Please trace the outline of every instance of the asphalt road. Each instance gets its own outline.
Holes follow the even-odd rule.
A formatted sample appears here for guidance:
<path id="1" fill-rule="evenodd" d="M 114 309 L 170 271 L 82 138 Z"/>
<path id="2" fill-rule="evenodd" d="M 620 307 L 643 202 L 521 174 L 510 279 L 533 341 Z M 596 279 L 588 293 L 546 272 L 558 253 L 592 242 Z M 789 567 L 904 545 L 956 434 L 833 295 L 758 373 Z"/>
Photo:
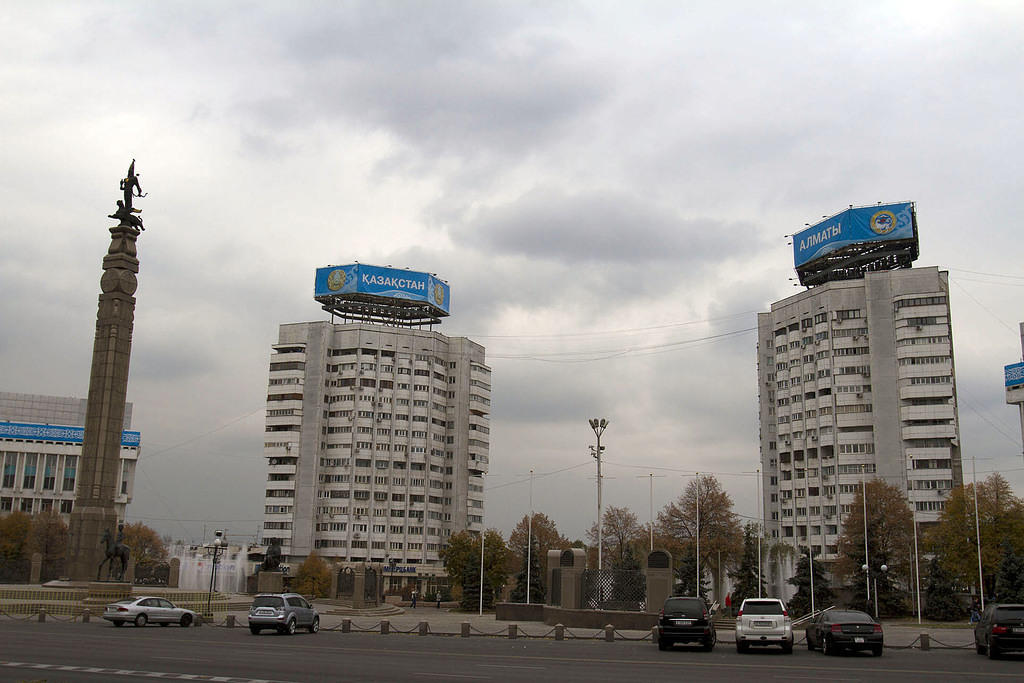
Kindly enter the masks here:
<path id="1" fill-rule="evenodd" d="M 969 649 L 920 651 L 888 649 L 880 659 L 866 655 L 831 657 L 798 648 L 789 656 L 772 649 L 739 655 L 731 644 L 721 644 L 711 653 L 681 648 L 661 653 L 651 642 L 597 641 L 509 640 L 504 638 L 361 634 L 322 631 L 318 634 L 299 633 L 291 637 L 267 633 L 253 637 L 246 628 L 114 627 L 104 622 L 68 623 L 0 620 L 0 681 L 78 681 L 207 680 L 247 683 L 254 681 L 294 682 L 337 681 L 518 681 L 563 683 L 567 681 L 635 681 L 676 680 L 683 676 L 715 681 L 886 681 L 1007 680 L 1024 678 L 1024 655 L 993 662 Z"/>

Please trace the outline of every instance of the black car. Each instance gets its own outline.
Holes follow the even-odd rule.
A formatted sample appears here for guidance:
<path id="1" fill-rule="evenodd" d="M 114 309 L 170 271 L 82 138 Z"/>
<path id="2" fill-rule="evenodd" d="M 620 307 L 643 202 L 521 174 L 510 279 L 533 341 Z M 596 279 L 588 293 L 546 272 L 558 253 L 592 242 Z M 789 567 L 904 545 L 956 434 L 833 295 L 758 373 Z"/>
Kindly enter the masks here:
<path id="1" fill-rule="evenodd" d="M 1024 650 L 1024 604 L 1001 604 L 989 603 L 986 607 L 974 629 L 976 649 L 978 654 L 988 654 L 989 658 L 996 659 L 1004 652 L 1014 650 L 1019 651 Z"/>
<path id="2" fill-rule="evenodd" d="M 839 654 L 843 650 L 870 650 L 874 656 L 882 656 L 884 643 L 882 626 L 865 612 L 853 610 L 829 610 L 820 613 L 806 628 L 806 643 L 809 650 L 820 648 L 825 655 Z"/>
<path id="3" fill-rule="evenodd" d="M 665 601 L 659 615 L 658 646 L 660 650 L 669 649 L 676 642 L 683 643 L 700 642 L 705 651 L 712 651 L 717 639 L 716 632 L 711 612 L 702 598 L 694 597 L 671 597 Z"/>

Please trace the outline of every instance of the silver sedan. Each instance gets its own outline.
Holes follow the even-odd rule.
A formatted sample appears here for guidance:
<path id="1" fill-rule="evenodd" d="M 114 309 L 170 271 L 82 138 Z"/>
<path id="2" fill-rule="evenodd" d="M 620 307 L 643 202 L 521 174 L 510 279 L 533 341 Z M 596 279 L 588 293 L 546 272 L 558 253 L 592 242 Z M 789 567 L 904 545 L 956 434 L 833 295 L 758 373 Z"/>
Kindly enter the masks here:
<path id="1" fill-rule="evenodd" d="M 186 627 L 198 622 L 199 615 L 193 611 L 176 606 L 165 598 L 146 596 L 141 596 L 122 600 L 106 605 L 102 618 L 112 622 L 117 628 L 128 622 L 132 622 L 136 626 L 144 626 L 151 622 L 158 623 L 163 626 L 173 623 Z"/>

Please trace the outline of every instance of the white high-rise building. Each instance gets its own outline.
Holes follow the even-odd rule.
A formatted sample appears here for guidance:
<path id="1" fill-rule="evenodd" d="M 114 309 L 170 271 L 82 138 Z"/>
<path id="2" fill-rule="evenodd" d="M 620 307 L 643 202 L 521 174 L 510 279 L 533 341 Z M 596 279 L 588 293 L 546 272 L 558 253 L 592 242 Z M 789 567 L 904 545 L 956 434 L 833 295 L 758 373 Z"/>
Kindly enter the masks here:
<path id="1" fill-rule="evenodd" d="M 21 511 L 31 515 L 52 510 L 60 514 L 68 522 L 75 503 L 87 403 L 85 399 L 6 392 L 0 392 L 0 507 L 0 515 Z M 114 503 L 118 518 L 124 520 L 126 506 L 132 500 L 135 469 L 141 447 L 139 431 L 130 431 L 133 404 L 126 403 L 120 454 L 121 464 L 119 493 Z"/>
<path id="2" fill-rule="evenodd" d="M 880 478 L 903 489 L 920 525 L 937 521 L 950 490 L 962 483 L 956 391 L 947 273 L 931 267 L 865 273 L 861 278 L 830 281 L 773 304 L 770 312 L 758 315 L 758 367 L 764 514 L 767 535 L 805 549 L 813 546 L 816 559 L 835 560 L 842 523 L 863 479 Z"/>
<path id="3" fill-rule="evenodd" d="M 390 570 L 420 577 L 444 575 L 438 554 L 452 533 L 483 530 L 484 478 L 488 466 L 491 371 L 485 363 L 485 348 L 463 337 L 447 337 L 435 331 L 361 322 L 338 324 L 324 321 L 281 325 L 270 358 L 264 455 L 268 463 L 263 539 L 279 539 L 285 559 L 294 566 L 314 551 L 327 560 L 388 563 Z"/>

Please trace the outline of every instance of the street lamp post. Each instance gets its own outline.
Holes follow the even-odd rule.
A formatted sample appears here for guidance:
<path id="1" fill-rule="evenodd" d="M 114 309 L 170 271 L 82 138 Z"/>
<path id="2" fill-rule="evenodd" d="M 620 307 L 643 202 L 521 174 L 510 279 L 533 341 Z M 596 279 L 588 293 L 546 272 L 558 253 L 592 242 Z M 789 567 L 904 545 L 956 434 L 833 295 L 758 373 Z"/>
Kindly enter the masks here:
<path id="1" fill-rule="evenodd" d="M 865 567 L 865 571 L 869 563 L 868 542 L 867 507 L 866 506 L 866 488 L 865 465 L 861 463 L 862 485 L 863 523 L 864 531 Z M 866 574 L 866 596 L 869 602 L 871 598 L 871 587 L 870 580 Z"/>
<path id="2" fill-rule="evenodd" d="M 527 561 L 526 590 L 526 602 L 530 605 L 531 562 L 532 564 L 532 532 L 533 504 L 532 500 L 533 492 L 533 476 L 534 472 L 532 468 L 530 471 L 530 492 L 529 497 L 530 509 L 528 523 L 528 538 Z"/>
<path id="3" fill-rule="evenodd" d="M 763 533 L 763 514 L 764 508 L 763 501 L 761 497 L 761 473 L 760 468 L 757 468 L 756 479 L 756 485 L 757 493 L 756 498 L 759 509 L 758 519 L 759 525 L 757 539 L 757 553 L 758 557 L 757 572 L 758 598 L 762 598 L 762 590 L 761 585 L 762 581 L 761 552 L 761 537 Z"/>
<path id="4" fill-rule="evenodd" d="M 212 561 L 210 585 L 208 596 L 207 613 L 212 616 L 212 594 L 214 589 L 216 573 L 220 553 L 226 548 L 227 543 L 223 536 L 223 530 L 215 530 L 215 537 L 210 550 L 212 553 Z"/>
<path id="5" fill-rule="evenodd" d="M 695 539 L 696 537 L 696 554 L 695 558 L 696 566 L 696 591 L 695 596 L 700 597 L 700 505 L 699 495 L 700 493 L 700 477 L 699 472 L 696 472 L 695 484 L 696 518 Z"/>
<path id="6" fill-rule="evenodd" d="M 479 593 L 479 615 L 482 616 L 483 612 L 484 577 L 484 560 L 485 538 L 485 532 L 486 528 L 481 520 L 481 526 L 480 537 L 481 543 L 480 566 Z"/>
<path id="7" fill-rule="evenodd" d="M 983 577 L 982 560 L 980 537 L 980 524 L 978 508 L 978 485 L 976 473 L 976 458 L 972 458 L 972 472 L 973 486 L 976 535 L 976 542 L 978 561 L 979 587 L 980 603 L 981 609 L 984 610 L 985 603 Z"/>
<path id="8" fill-rule="evenodd" d="M 910 498 L 910 503 L 912 514 L 914 546 L 916 601 L 918 621 L 919 625 L 922 623 L 920 581 L 920 569 L 918 545 L 918 538 L 916 516 L 916 502 L 909 493 L 911 490 L 911 481 L 908 474 L 908 498 Z M 913 456 L 910 456 L 910 470 L 913 471 Z"/>
<path id="9" fill-rule="evenodd" d="M 874 614 L 877 621 L 879 613 L 878 610 L 878 600 L 877 575 L 873 577 L 874 585 Z M 870 568 L 868 564 L 861 565 L 864 572 L 865 570 L 866 580 L 870 582 L 872 579 Z M 880 572 L 884 574 L 888 570 L 888 566 L 885 564 L 880 565 Z"/>
<path id="10" fill-rule="evenodd" d="M 608 424 L 608 420 L 601 418 L 591 418 L 589 423 L 596 436 L 597 444 L 594 456 L 597 462 L 597 495 L 598 517 L 598 569 L 603 568 L 602 558 L 603 541 L 602 537 L 603 533 L 602 479 L 601 470 L 601 458 L 602 454 L 601 437 Z"/>

